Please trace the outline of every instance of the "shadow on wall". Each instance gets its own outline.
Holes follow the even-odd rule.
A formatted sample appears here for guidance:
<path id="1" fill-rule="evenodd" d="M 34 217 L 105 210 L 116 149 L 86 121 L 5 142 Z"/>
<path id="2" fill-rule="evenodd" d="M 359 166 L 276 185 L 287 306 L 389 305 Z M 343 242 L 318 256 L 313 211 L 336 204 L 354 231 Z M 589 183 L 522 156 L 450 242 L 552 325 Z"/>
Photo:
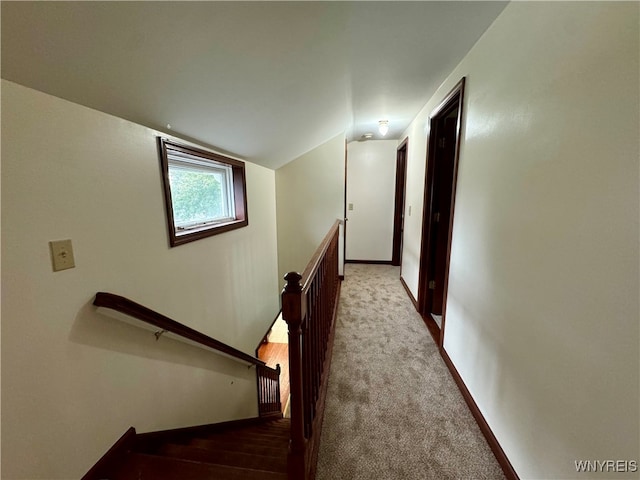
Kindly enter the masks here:
<path id="1" fill-rule="evenodd" d="M 160 337 L 157 341 L 153 331 L 131 325 L 99 313 L 92 299 L 81 307 L 77 314 L 69 335 L 69 340 L 74 343 L 91 346 L 101 349 L 170 363 L 186 365 L 203 369 L 234 377 L 249 378 L 255 375 L 253 369 L 248 369 L 247 365 L 210 351 L 167 337 Z"/>

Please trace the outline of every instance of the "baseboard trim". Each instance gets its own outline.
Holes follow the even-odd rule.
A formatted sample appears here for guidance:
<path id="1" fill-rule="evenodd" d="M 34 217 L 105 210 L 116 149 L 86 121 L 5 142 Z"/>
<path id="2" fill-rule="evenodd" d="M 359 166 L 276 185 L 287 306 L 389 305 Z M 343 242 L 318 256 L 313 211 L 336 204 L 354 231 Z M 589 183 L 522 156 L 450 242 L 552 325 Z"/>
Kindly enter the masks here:
<path id="1" fill-rule="evenodd" d="M 345 263 L 358 264 L 369 264 L 388 265 L 392 265 L 392 261 L 390 260 L 345 260 Z"/>
<path id="2" fill-rule="evenodd" d="M 444 348 L 440 348 L 440 353 L 453 378 L 479 427 L 508 480 L 520 480 L 508 458 L 499 443 L 466 386 L 462 378 Z"/>
<path id="3" fill-rule="evenodd" d="M 441 331 L 440 327 L 436 324 L 435 320 L 429 315 L 421 315 L 424 323 L 438 348 L 442 349 L 441 338 Z"/>
<path id="4" fill-rule="evenodd" d="M 418 310 L 419 312 L 418 304 L 417 300 L 414 297 L 406 283 L 402 277 L 401 275 L 399 278 L 401 283 L 409 297 L 415 308 L 417 312 Z"/>

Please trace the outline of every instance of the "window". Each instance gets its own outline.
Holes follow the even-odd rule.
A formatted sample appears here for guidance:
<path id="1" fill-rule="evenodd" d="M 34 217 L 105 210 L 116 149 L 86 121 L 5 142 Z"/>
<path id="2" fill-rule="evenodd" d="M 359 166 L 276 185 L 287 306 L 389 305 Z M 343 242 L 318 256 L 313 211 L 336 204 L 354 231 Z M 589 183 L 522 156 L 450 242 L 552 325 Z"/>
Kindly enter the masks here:
<path id="1" fill-rule="evenodd" d="M 244 163 L 221 155 L 178 144 L 159 137 L 160 160 L 161 160 L 170 244 L 172 247 L 248 225 L 246 202 L 246 184 Z"/>

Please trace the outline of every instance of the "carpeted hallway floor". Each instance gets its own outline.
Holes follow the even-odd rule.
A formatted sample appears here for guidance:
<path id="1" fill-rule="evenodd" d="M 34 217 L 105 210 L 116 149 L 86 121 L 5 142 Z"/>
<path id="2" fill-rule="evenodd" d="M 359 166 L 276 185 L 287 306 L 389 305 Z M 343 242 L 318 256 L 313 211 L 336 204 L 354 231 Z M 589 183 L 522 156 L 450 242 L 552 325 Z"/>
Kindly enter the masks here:
<path id="1" fill-rule="evenodd" d="M 383 265 L 347 264 L 342 288 L 317 471 L 317 480 L 474 479 L 503 479 L 504 475 L 441 358 L 434 342 L 399 281 L 399 268 Z"/>

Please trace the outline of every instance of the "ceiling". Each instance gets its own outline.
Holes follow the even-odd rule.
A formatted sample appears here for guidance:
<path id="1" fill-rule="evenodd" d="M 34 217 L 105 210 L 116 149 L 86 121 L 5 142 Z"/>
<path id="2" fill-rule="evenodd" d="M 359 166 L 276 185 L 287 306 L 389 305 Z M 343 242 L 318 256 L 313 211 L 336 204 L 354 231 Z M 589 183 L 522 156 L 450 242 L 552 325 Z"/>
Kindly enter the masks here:
<path id="1" fill-rule="evenodd" d="M 2 2 L 1 20 L 2 78 L 208 146 L 274 169 L 345 131 L 349 140 L 359 139 L 366 132 L 377 134 L 377 120 L 389 120 L 390 131 L 385 138 L 397 138 L 505 6 L 507 2 L 367 2 L 154 2 Z"/>

